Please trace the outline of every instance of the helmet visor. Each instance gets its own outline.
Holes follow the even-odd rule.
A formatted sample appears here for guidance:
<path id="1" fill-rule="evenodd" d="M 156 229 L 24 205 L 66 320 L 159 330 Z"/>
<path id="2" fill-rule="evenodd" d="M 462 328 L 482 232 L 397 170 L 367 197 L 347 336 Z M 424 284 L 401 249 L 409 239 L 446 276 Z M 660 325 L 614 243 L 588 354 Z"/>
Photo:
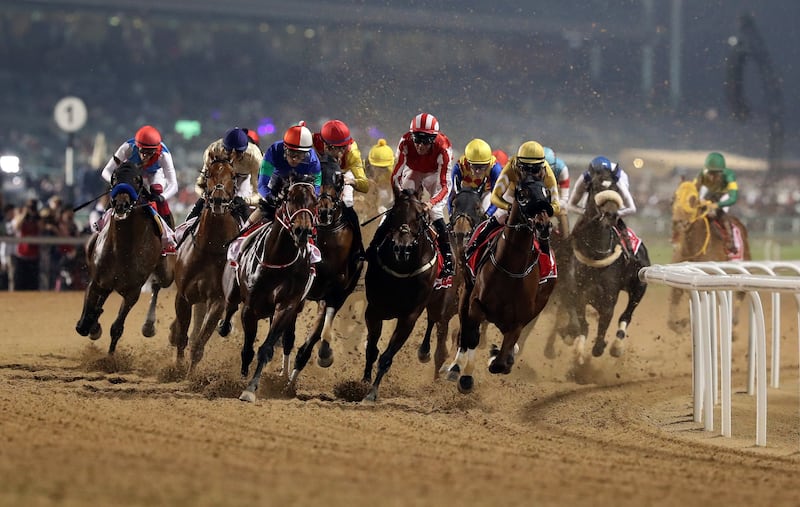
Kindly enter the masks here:
<path id="1" fill-rule="evenodd" d="M 433 144 L 437 136 L 436 134 L 432 134 L 420 132 L 414 132 L 412 135 L 412 140 L 414 144 L 427 145 Z"/>

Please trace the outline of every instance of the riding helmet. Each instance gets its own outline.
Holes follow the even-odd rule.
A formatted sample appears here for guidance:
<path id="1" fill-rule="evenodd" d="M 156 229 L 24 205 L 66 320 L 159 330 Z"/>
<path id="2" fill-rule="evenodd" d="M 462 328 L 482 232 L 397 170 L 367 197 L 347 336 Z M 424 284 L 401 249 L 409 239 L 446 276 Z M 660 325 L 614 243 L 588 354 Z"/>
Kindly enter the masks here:
<path id="1" fill-rule="evenodd" d="M 482 139 L 476 138 L 468 143 L 465 148 L 465 157 L 470 164 L 482 165 L 491 163 L 493 157 L 490 145 Z"/>
<path id="2" fill-rule="evenodd" d="M 137 147 L 141 149 L 154 149 L 159 147 L 162 140 L 159 131 L 155 128 L 149 125 L 144 125 L 135 133 L 135 142 Z"/>
<path id="3" fill-rule="evenodd" d="M 226 150 L 231 151 L 243 152 L 247 150 L 249 140 L 247 135 L 240 127 L 235 127 L 226 133 L 223 139 L 223 145 Z"/>
<path id="4" fill-rule="evenodd" d="M 387 145 L 387 141 L 382 138 L 370 149 L 368 156 L 368 161 L 372 166 L 388 168 L 394 166 L 394 151 Z"/>
<path id="5" fill-rule="evenodd" d="M 721 171 L 726 169 L 726 165 L 724 156 L 718 152 L 712 152 L 708 154 L 705 160 L 704 167 L 704 172 L 715 171 Z"/>
<path id="6" fill-rule="evenodd" d="M 353 142 L 348 126 L 343 122 L 339 120 L 330 120 L 324 124 L 321 130 L 321 137 L 325 143 L 331 146 L 347 146 Z"/>
<path id="7" fill-rule="evenodd" d="M 309 129 L 305 126 L 305 122 L 301 121 L 299 124 L 291 127 L 284 133 L 283 140 L 286 148 L 299 151 L 307 152 L 311 150 L 312 146 L 312 135 Z"/>

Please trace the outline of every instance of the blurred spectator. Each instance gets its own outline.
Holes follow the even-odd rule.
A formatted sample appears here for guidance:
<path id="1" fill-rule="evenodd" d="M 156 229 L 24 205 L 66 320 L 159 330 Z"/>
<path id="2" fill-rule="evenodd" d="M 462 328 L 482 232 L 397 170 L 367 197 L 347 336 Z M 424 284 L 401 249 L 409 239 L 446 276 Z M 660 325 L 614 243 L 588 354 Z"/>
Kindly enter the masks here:
<path id="1" fill-rule="evenodd" d="M 21 242 L 16 245 L 15 252 L 12 257 L 13 271 L 13 290 L 17 291 L 32 290 L 39 290 L 40 258 L 40 249 L 38 244 Z M 14 235 L 21 238 L 34 236 L 38 236 L 41 232 L 41 228 L 38 207 L 38 201 L 34 199 L 29 199 L 24 206 L 17 210 L 16 214 L 12 221 Z"/>

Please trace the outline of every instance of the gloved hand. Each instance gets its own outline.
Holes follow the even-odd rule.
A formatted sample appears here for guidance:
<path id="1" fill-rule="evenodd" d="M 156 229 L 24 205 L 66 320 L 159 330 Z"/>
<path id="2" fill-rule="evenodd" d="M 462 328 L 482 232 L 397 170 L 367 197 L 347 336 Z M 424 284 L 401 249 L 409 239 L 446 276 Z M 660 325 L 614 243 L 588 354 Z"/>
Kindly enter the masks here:
<path id="1" fill-rule="evenodd" d="M 158 184 L 152 184 L 149 189 L 149 200 L 153 202 L 159 203 L 163 203 L 165 200 L 162 195 L 163 189 L 162 185 Z"/>
<path id="2" fill-rule="evenodd" d="M 348 185 L 354 186 L 356 181 L 355 177 L 354 176 L 351 171 L 348 171 L 343 174 L 345 184 Z"/>
<path id="3" fill-rule="evenodd" d="M 151 193 L 150 196 L 149 200 L 160 204 L 165 202 L 165 198 L 161 194 L 157 194 Z"/>
<path id="4" fill-rule="evenodd" d="M 270 194 L 265 198 L 260 199 L 258 205 L 261 210 L 266 212 L 269 211 L 274 211 L 278 206 L 278 202 L 276 197 Z"/>
<path id="5" fill-rule="evenodd" d="M 718 203 L 712 201 L 704 200 L 701 205 L 710 211 L 716 210 L 719 206 L 718 207 Z"/>
<path id="6" fill-rule="evenodd" d="M 235 209 L 248 206 L 247 202 L 240 196 L 236 196 L 232 199 L 231 203 L 231 207 Z"/>

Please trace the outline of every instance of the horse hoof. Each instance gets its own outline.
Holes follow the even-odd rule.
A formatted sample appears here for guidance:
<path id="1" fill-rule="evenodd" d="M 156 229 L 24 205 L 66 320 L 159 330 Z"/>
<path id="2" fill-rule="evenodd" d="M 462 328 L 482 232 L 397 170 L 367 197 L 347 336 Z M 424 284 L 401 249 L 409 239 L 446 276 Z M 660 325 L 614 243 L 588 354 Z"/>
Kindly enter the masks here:
<path id="1" fill-rule="evenodd" d="M 430 362 L 431 358 L 431 356 L 429 352 L 424 352 L 418 351 L 418 359 L 420 363 L 426 363 Z"/>
<path id="2" fill-rule="evenodd" d="M 377 400 L 377 392 L 374 388 L 364 397 L 363 401 L 374 402 L 378 401 Z"/>
<path id="3" fill-rule="evenodd" d="M 465 394 L 470 394 L 473 390 L 474 384 L 474 380 L 472 376 L 460 376 L 458 384 L 458 389 L 460 393 Z"/>
<path id="4" fill-rule="evenodd" d="M 456 364 L 449 368 L 446 379 L 449 381 L 454 382 L 458 380 L 460 376 L 460 367 Z"/>
<path id="5" fill-rule="evenodd" d="M 142 326 L 142 335 L 145 337 L 149 338 L 155 336 L 156 332 L 155 328 L 154 323 L 148 323 L 150 322 L 146 323 Z"/>
<path id="6" fill-rule="evenodd" d="M 255 393 L 251 391 L 246 390 L 244 391 L 243 391 L 239 397 L 239 400 L 251 403 L 255 402 L 256 398 Z"/>
<path id="7" fill-rule="evenodd" d="M 616 338 L 620 339 L 621 340 L 625 338 L 626 337 L 626 333 L 624 330 L 620 329 L 616 331 Z"/>
<path id="8" fill-rule="evenodd" d="M 568 335 L 562 338 L 564 343 L 568 346 L 572 346 L 574 343 L 576 338 L 574 336 Z"/>
<path id="9" fill-rule="evenodd" d="M 232 327 L 230 321 L 220 320 L 218 324 L 218 332 L 221 337 L 226 337 L 228 336 L 230 332 Z"/>
<path id="10" fill-rule="evenodd" d="M 592 352 L 593 357 L 598 357 L 602 356 L 606 346 L 605 342 L 597 342 L 593 347 Z"/>
<path id="11" fill-rule="evenodd" d="M 615 340 L 610 350 L 611 356 L 618 358 L 623 355 L 625 346 L 625 342 L 621 340 Z"/>
<path id="12" fill-rule="evenodd" d="M 333 353 L 331 353 L 328 357 L 324 357 L 321 355 L 318 356 L 318 358 L 317 362 L 319 366 L 323 368 L 327 368 L 331 366 L 334 362 L 333 357 Z"/>

